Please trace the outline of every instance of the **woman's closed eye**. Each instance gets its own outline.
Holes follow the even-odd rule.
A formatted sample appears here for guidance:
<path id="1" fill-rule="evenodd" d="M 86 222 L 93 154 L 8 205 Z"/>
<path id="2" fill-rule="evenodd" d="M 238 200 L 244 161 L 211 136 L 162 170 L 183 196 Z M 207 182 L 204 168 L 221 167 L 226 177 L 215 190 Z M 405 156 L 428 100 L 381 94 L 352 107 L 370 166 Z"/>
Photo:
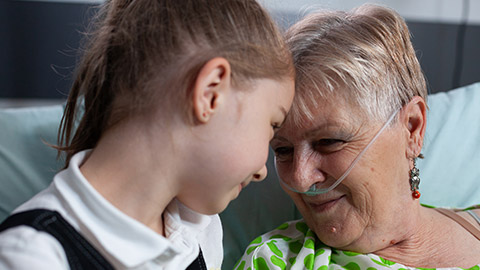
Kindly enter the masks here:
<path id="1" fill-rule="evenodd" d="M 345 140 L 337 139 L 333 139 L 327 138 L 329 139 L 322 139 L 312 142 L 312 150 L 325 154 L 326 153 L 331 153 L 342 149 L 346 142 Z M 276 157 L 279 158 L 286 159 L 292 156 L 294 151 L 293 147 L 289 146 L 280 146 L 276 147 L 273 147 L 274 152 Z"/>
<path id="2" fill-rule="evenodd" d="M 312 145 L 313 149 L 320 152 L 325 153 L 329 153 L 337 151 L 341 149 L 345 143 L 346 141 L 339 139 L 325 138 L 327 139 L 321 139 L 313 142 Z"/>
<path id="3" fill-rule="evenodd" d="M 273 148 L 274 154 L 275 152 L 275 157 L 278 159 L 286 159 L 292 155 L 293 153 L 293 149 L 292 147 L 280 146 L 282 147 L 277 147 Z"/>

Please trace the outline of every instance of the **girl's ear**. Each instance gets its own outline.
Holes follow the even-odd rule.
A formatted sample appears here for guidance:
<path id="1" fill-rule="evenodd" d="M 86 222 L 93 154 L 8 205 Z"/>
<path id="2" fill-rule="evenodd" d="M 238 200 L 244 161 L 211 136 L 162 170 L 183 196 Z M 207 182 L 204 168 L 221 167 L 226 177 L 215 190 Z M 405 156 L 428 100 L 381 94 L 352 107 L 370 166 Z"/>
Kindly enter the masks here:
<path id="1" fill-rule="evenodd" d="M 427 107 L 425 101 L 422 97 L 416 96 L 404 107 L 404 112 L 403 123 L 407 131 L 408 136 L 407 141 L 406 157 L 410 159 L 418 157 L 420 155 L 423 145 L 423 141 L 425 133 L 426 127 L 426 113 Z"/>
<path id="2" fill-rule="evenodd" d="M 224 58 L 218 57 L 210 60 L 202 67 L 196 79 L 193 89 L 192 98 L 194 118 L 201 123 L 205 123 L 208 122 L 212 114 L 214 114 L 218 106 L 223 100 L 225 95 L 231 87 L 231 68 L 229 62 Z"/>

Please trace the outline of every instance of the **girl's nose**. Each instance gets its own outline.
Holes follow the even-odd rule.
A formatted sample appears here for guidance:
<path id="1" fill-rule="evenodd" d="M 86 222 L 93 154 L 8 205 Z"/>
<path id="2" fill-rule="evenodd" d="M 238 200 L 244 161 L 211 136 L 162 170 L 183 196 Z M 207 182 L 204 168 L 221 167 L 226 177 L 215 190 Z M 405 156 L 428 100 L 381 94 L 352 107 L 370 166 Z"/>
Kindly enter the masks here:
<path id="1" fill-rule="evenodd" d="M 266 165 L 263 165 L 262 169 L 258 171 L 258 172 L 253 175 L 253 181 L 261 181 L 265 179 L 267 175 L 267 169 Z"/>

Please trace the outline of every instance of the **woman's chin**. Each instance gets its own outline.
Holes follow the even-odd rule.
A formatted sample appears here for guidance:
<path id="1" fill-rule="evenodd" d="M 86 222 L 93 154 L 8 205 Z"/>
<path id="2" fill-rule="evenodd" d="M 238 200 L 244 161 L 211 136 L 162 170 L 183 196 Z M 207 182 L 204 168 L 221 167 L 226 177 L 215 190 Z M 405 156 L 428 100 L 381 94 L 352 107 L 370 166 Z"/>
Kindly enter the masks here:
<path id="1" fill-rule="evenodd" d="M 352 246 L 354 242 L 358 239 L 357 235 L 352 232 L 356 232 L 351 228 L 347 227 L 348 225 L 343 222 L 332 222 L 327 224 L 319 224 L 315 225 L 314 230 L 319 240 L 326 245 L 333 248 L 342 249 L 342 250 Z"/>
<path id="2" fill-rule="evenodd" d="M 350 239 L 345 239 L 345 237 L 339 237 L 338 234 L 334 233 L 324 234 L 325 233 L 319 236 L 318 237 L 322 243 L 323 243 L 328 246 L 333 248 L 342 249 L 345 247 L 350 246 L 348 245 L 352 242 L 348 240 Z"/>

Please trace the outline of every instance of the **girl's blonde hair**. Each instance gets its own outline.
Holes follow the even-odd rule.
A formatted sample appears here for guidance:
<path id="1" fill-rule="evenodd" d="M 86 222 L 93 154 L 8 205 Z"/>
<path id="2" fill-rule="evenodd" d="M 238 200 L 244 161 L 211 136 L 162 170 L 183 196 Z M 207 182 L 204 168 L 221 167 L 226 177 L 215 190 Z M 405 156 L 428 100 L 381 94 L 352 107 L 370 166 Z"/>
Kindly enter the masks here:
<path id="1" fill-rule="evenodd" d="M 293 77 L 294 71 L 291 56 L 278 29 L 266 11 L 254 0 L 112 0 L 106 2 L 98 13 L 92 35 L 88 42 L 82 59 L 77 69 L 77 74 L 68 99 L 58 136 L 59 144 L 57 150 L 66 152 L 66 167 L 72 155 L 82 150 L 95 147 L 102 134 L 110 127 L 133 115 L 152 113 L 153 108 L 161 108 L 167 119 L 180 110 L 186 118 L 191 110 L 189 91 L 203 65 L 214 57 L 225 57 L 231 65 L 233 83 L 238 86 L 252 79 L 261 78 L 281 79 L 287 76 Z M 75 133 L 72 137 L 81 96 L 84 101 L 84 111 Z"/>
<path id="2" fill-rule="evenodd" d="M 411 43 L 409 30 L 404 20 L 394 11 L 389 8 L 367 4 L 349 12 L 337 11 L 320 11 L 308 16 L 293 26 L 287 31 L 286 38 L 293 55 L 296 72 L 296 96 L 290 114 L 296 124 L 304 117 L 313 121 L 312 109 L 318 106 L 317 100 L 334 95 L 338 95 L 359 106 L 364 112 L 366 116 L 379 121 L 385 121 L 393 111 L 400 108 L 411 100 L 415 96 L 420 96 L 426 99 L 427 95 L 425 80 Z"/>

